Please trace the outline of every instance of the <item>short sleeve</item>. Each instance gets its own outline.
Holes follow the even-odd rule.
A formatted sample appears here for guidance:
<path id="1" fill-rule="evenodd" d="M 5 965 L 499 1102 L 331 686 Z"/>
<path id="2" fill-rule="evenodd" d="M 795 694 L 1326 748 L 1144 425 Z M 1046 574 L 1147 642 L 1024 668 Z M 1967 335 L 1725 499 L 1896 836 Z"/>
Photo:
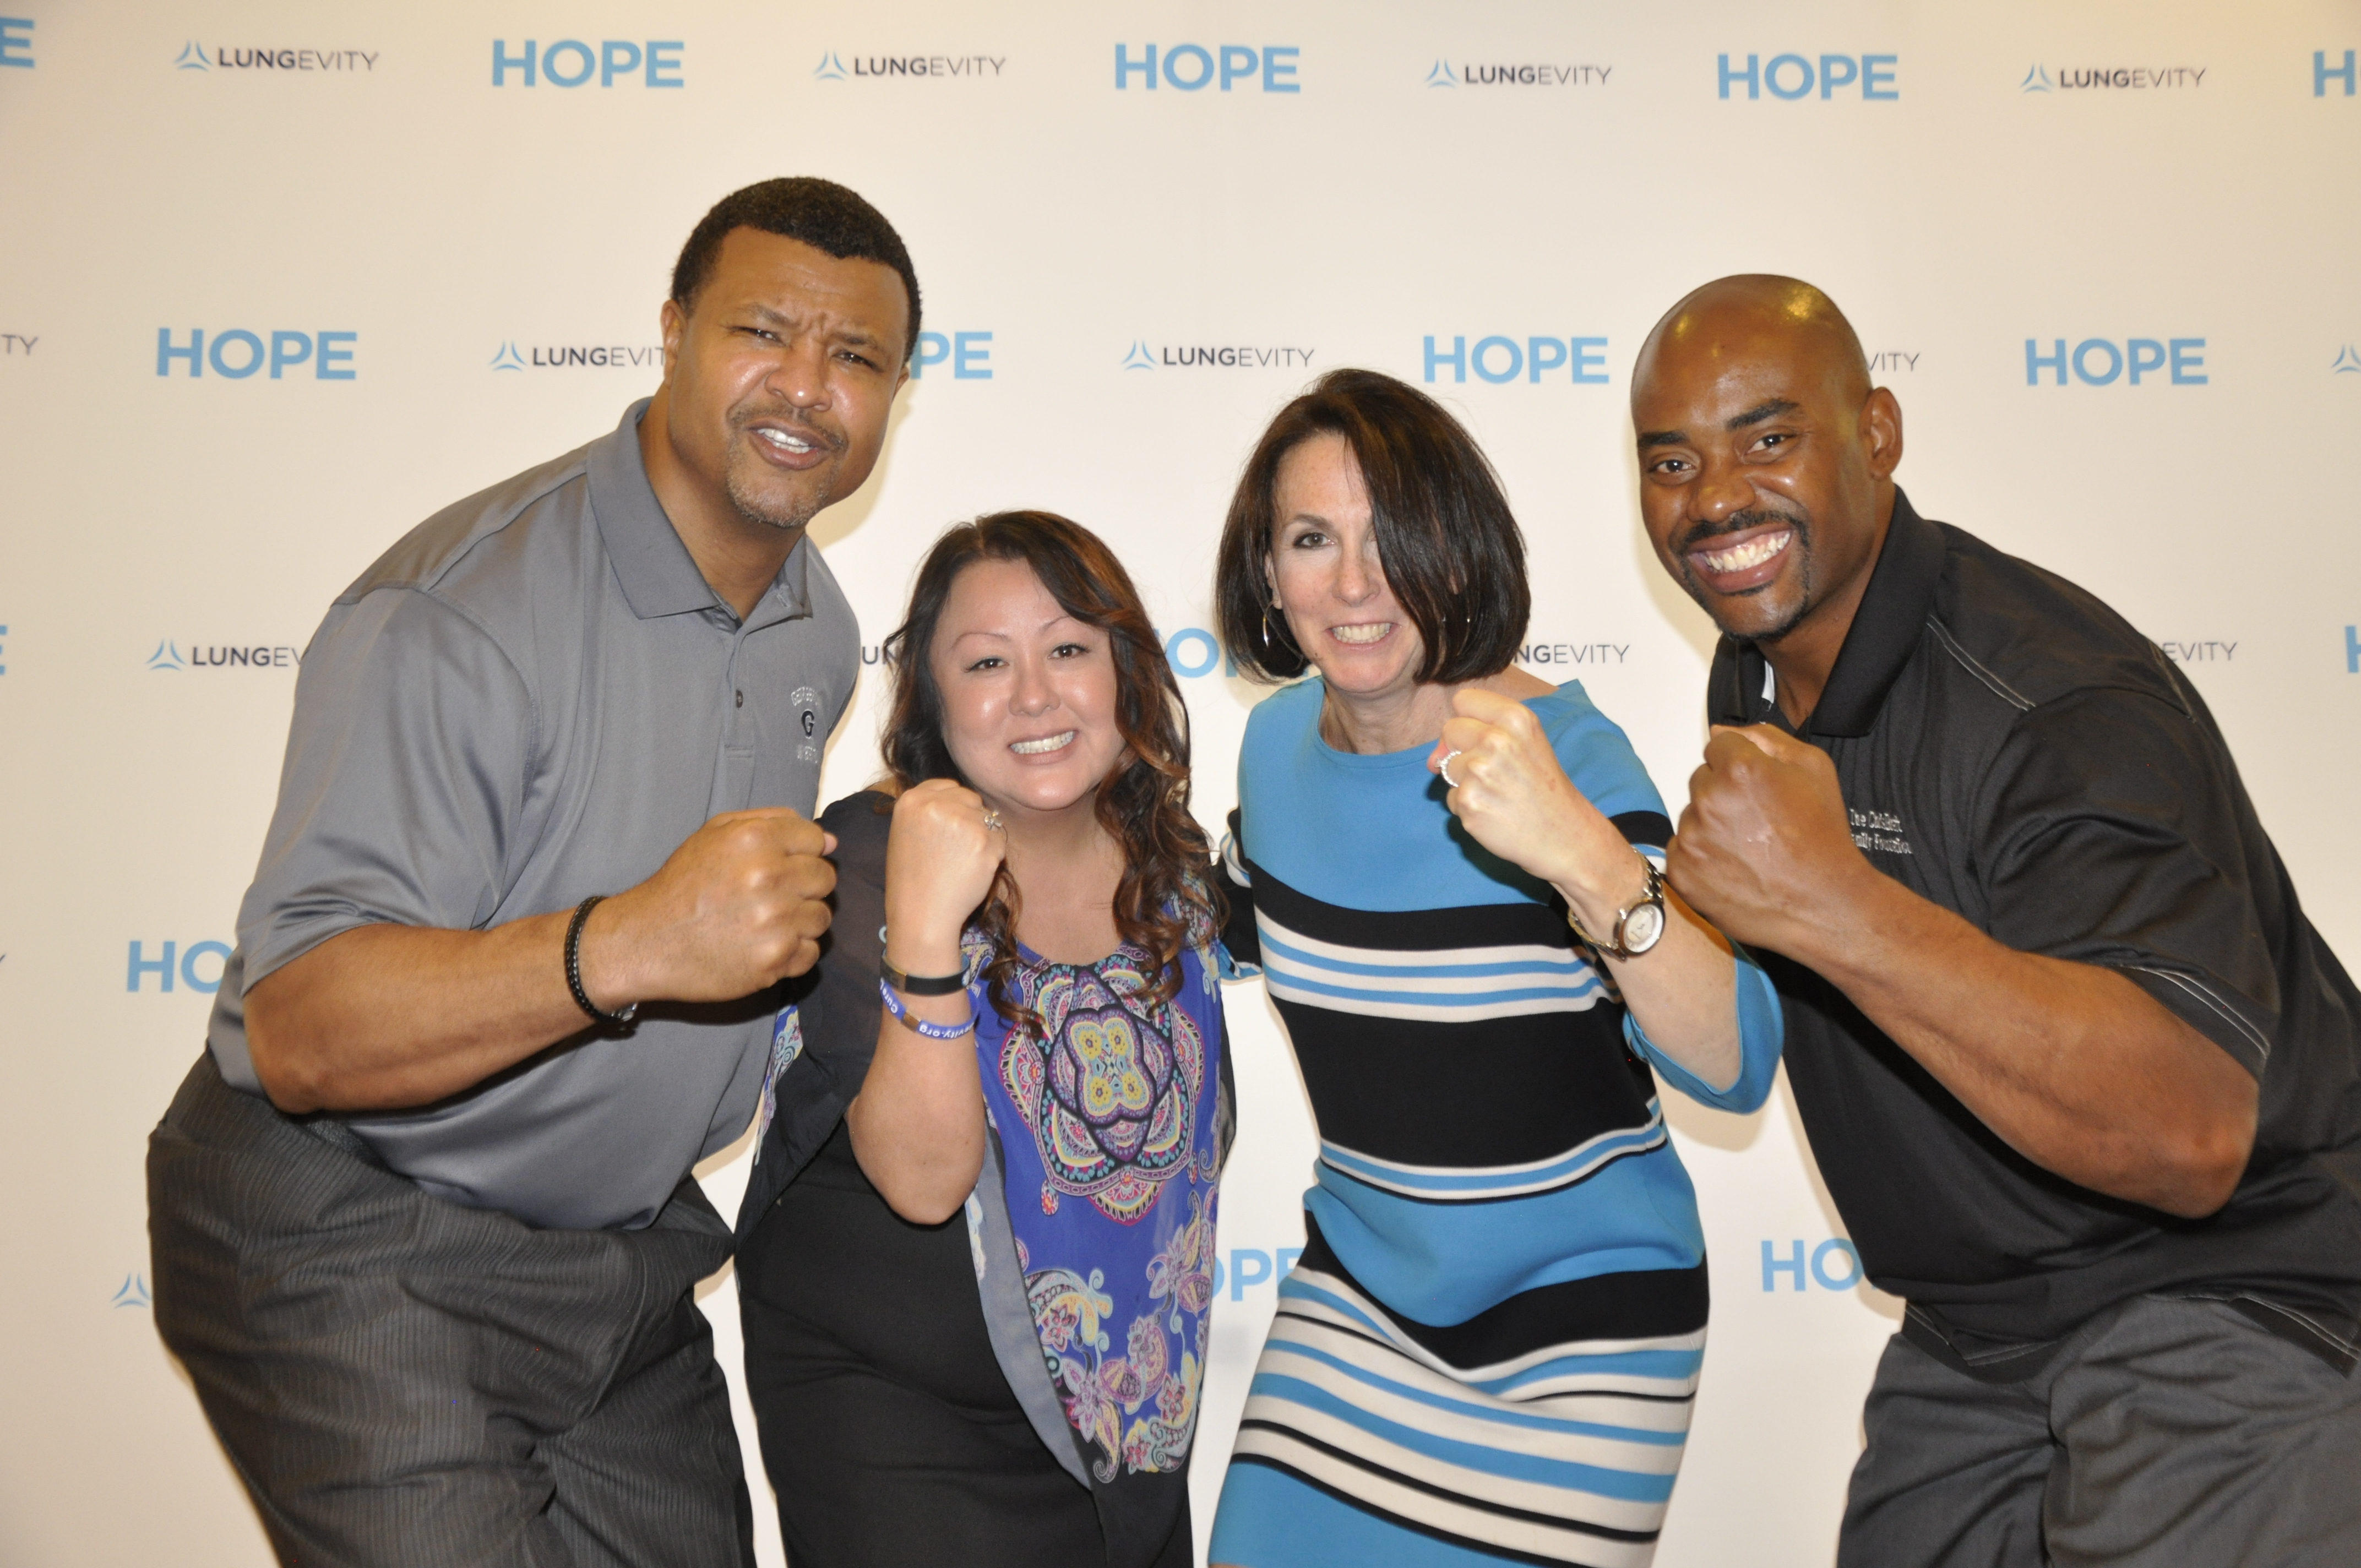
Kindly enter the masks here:
<path id="1" fill-rule="evenodd" d="M 2259 1078 L 2266 1066 L 2281 1003 L 2257 894 L 2279 872 L 2250 857 L 2269 852 L 2259 832 L 2246 832 L 2251 815 L 2224 745 L 2203 717 L 2147 694 L 2107 689 L 2074 693 L 2024 714 L 1996 755 L 1978 806 L 1975 841 L 1988 935 L 2017 950 L 2117 969 Z"/>
<path id="2" fill-rule="evenodd" d="M 336 934 L 373 923 L 468 930 L 487 924 L 501 902 L 518 835 L 533 745 L 533 708 L 524 680 L 493 639 L 461 612 L 423 592 L 385 588 L 334 608 L 306 652 L 299 680 L 279 798 L 254 883 L 241 909 L 238 930 L 247 987 Z"/>

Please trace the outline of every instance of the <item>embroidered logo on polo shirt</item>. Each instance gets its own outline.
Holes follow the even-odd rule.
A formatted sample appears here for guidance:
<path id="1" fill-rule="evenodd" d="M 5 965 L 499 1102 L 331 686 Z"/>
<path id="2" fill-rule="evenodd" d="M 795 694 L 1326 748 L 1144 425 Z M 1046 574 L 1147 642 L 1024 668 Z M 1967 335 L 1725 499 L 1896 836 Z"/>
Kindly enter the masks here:
<path id="1" fill-rule="evenodd" d="M 799 710 L 797 721 L 804 738 L 796 746 L 797 760 L 815 764 L 820 761 L 820 751 L 817 737 L 819 695 L 814 687 L 799 686 L 790 694 L 790 706 Z"/>
<path id="2" fill-rule="evenodd" d="M 1847 807 L 1853 842 L 1862 850 L 1906 855 L 1916 854 L 1913 847 L 1902 835 L 1904 830 L 1899 816 L 1889 812 Z"/>

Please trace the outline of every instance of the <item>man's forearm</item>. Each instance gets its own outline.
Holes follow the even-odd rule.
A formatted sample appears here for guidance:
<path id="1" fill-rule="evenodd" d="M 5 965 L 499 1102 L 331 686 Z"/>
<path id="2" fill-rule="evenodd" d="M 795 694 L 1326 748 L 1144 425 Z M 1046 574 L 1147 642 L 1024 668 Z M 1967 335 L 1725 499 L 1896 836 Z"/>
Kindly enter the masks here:
<path id="1" fill-rule="evenodd" d="M 2251 1153 L 2257 1097 L 2256 1081 L 2227 1055 L 2116 971 L 2016 951 L 1993 940 L 1959 917 L 1874 872 L 1868 872 L 1788 952 L 1832 982 L 2001 1138 L 2033 1162 L 2090 1190 L 2191 1218 L 2214 1212 L 2233 1191 Z"/>
<path id="2" fill-rule="evenodd" d="M 394 1110 L 427 1104 L 459 1092 L 585 1027 L 588 1021 L 565 982 L 563 947 L 569 912 L 524 918 L 481 932 L 376 925 L 343 932 L 257 982 L 246 997 L 247 1040 L 258 1077 L 275 1105 L 289 1113 Z M 594 959 L 586 929 L 585 972 Z"/>

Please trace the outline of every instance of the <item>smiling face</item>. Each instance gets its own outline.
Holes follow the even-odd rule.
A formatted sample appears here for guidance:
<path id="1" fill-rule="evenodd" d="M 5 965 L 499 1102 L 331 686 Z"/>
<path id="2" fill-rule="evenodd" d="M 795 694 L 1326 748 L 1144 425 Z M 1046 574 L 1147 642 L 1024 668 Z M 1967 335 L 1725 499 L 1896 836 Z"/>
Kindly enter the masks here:
<path id="1" fill-rule="evenodd" d="M 678 470 L 711 499 L 725 499 L 737 517 L 760 529 L 799 530 L 819 510 L 854 492 L 871 473 L 882 448 L 894 394 L 906 378 L 908 297 L 898 272 L 881 262 L 837 258 L 799 241 L 745 226 L 728 233 L 688 312 L 667 301 L 662 317 L 665 354 L 666 435 Z"/>
<path id="2" fill-rule="evenodd" d="M 1661 562 L 1727 634 L 1774 643 L 1815 620 L 1836 620 L 1839 642 L 1874 563 L 1892 506 L 1892 475 L 1902 453 L 1900 411 L 1890 391 L 1870 389 L 1856 340 L 1822 295 L 1786 280 L 1730 280 L 1699 291 L 1658 326 L 1641 353 L 1632 392 L 1645 526 Z"/>
<path id="3" fill-rule="evenodd" d="M 1411 689 L 1425 661 L 1425 646 L 1417 627 L 1395 599 L 1380 559 L 1370 501 L 1357 460 L 1344 435 L 1325 433 L 1306 438 L 1289 451 L 1279 465 L 1273 491 L 1271 551 L 1265 566 L 1268 582 L 1292 639 L 1337 697 L 1366 700 L 1394 696 Z"/>
<path id="4" fill-rule="evenodd" d="M 938 623 L 928 660 L 940 697 L 943 741 L 967 782 L 994 808 L 1049 814 L 1087 804 L 1124 754 L 1126 743 L 1116 720 L 1118 681 L 1108 632 L 1069 616 L 1025 561 L 982 560 L 965 568 L 954 582 Z"/>

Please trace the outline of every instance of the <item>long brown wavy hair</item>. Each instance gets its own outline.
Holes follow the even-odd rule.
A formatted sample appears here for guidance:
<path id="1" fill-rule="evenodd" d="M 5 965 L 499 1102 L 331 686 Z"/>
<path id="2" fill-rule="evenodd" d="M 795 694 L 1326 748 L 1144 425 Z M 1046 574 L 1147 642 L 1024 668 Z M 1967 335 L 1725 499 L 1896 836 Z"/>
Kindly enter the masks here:
<path id="1" fill-rule="evenodd" d="M 885 764 L 904 790 L 928 779 L 951 778 L 970 785 L 954 762 L 942 733 L 942 698 L 930 659 L 938 626 L 960 574 L 981 561 L 1025 562 L 1067 615 L 1108 633 L 1117 683 L 1115 717 L 1126 747 L 1097 790 L 1094 816 L 1124 850 L 1125 869 L 1112 907 L 1119 935 L 1151 956 L 1155 1001 L 1170 1001 L 1181 983 L 1180 949 L 1208 938 L 1221 918 L 1207 872 L 1211 853 L 1207 836 L 1190 812 L 1190 726 L 1178 685 L 1136 589 L 1123 565 L 1096 534 L 1063 517 L 1042 510 L 993 513 L 950 528 L 939 539 L 919 567 L 906 619 L 883 644 L 894 685 L 881 748 Z M 1005 862 L 973 920 L 993 948 L 985 971 L 988 999 L 1002 1017 L 1036 1028 L 1040 1021 L 1012 1000 L 1019 961 L 1015 936 L 1022 895 Z"/>

